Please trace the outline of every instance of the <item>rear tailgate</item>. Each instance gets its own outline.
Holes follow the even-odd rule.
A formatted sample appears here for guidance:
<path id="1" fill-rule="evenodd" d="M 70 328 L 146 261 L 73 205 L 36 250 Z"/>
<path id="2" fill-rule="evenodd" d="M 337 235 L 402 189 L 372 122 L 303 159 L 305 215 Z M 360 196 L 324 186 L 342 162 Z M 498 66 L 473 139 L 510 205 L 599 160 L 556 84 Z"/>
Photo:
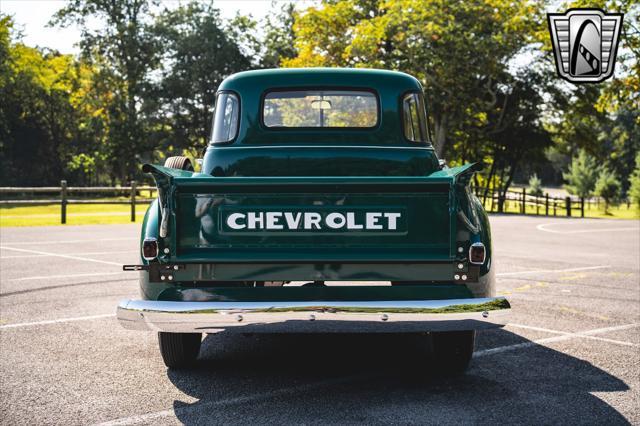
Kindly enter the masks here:
<path id="1" fill-rule="evenodd" d="M 153 174 L 159 186 L 165 226 L 176 261 L 193 262 L 340 262 L 435 262 L 455 259 L 456 212 L 455 184 L 466 184 L 461 177 L 471 174 L 473 165 L 444 170 L 425 177 L 242 177 L 222 178 L 146 165 L 145 170 Z"/>

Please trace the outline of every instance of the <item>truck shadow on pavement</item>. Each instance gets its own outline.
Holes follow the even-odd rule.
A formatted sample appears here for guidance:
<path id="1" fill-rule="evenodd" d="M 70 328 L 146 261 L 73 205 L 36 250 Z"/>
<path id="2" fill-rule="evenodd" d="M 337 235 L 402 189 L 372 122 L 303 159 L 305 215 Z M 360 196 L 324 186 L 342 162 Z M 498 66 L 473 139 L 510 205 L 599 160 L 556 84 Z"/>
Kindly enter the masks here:
<path id="1" fill-rule="evenodd" d="M 442 377 L 430 367 L 429 348 L 425 338 L 414 335 L 360 334 L 259 334 L 247 336 L 235 333 L 221 333 L 205 337 L 197 367 L 191 370 L 181 371 L 167 370 L 168 377 L 177 388 L 198 401 L 193 403 L 174 401 L 175 416 L 184 424 L 259 423 L 341 423 L 403 423 L 432 424 L 505 422 L 509 423 L 576 424 L 630 424 L 620 413 L 591 393 L 629 390 L 624 382 L 590 363 L 546 347 L 537 345 L 476 357 L 465 375 L 454 377 Z M 475 351 L 530 342 L 525 338 L 504 329 L 479 332 Z"/>

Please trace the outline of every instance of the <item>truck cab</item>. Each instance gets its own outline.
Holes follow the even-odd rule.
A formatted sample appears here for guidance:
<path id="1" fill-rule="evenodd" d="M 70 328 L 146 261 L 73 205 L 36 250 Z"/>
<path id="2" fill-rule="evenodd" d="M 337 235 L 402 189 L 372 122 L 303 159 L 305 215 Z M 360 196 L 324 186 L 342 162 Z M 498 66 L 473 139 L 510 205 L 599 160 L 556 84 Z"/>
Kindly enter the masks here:
<path id="1" fill-rule="evenodd" d="M 169 368 L 189 367 L 196 360 L 203 334 L 222 332 L 378 332 L 419 333 L 431 341 L 435 363 L 441 371 L 464 372 L 472 356 L 476 330 L 502 326 L 510 303 L 494 294 L 491 238 L 487 215 L 468 185 L 479 164 L 448 168 L 438 158 L 430 139 L 423 89 L 417 79 L 401 72 L 360 69 L 278 69 L 241 72 L 225 79 L 217 93 L 211 138 L 197 173 L 186 157 L 170 157 L 164 166 L 145 164 L 142 170 L 154 176 L 159 198 L 150 205 L 142 225 L 140 265 L 125 265 L 125 269 L 140 271 L 141 299 L 121 301 L 116 314 L 124 328 L 157 330 L 163 359 Z"/>

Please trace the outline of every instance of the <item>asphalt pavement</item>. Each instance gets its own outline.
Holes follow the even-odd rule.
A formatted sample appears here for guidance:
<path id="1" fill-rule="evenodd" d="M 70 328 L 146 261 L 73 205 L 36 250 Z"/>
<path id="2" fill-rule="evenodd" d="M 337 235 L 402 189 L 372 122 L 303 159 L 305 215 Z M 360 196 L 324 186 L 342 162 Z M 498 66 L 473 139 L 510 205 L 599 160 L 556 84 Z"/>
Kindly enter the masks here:
<path id="1" fill-rule="evenodd" d="M 472 365 L 464 376 L 444 379 L 428 368 L 428 357 L 416 337 L 401 335 L 262 335 L 222 334 L 206 336 L 197 367 L 189 371 L 168 371 L 162 362 L 154 333 L 123 330 L 113 316 L 119 299 L 138 297 L 137 273 L 121 271 L 120 264 L 137 262 L 139 225 L 0 228 L 0 424 L 112 424 L 427 424 L 640 424 L 640 222 L 634 221 L 508 216 L 491 216 L 499 293 L 510 299 L 513 309 L 507 327 L 479 333 Z"/>

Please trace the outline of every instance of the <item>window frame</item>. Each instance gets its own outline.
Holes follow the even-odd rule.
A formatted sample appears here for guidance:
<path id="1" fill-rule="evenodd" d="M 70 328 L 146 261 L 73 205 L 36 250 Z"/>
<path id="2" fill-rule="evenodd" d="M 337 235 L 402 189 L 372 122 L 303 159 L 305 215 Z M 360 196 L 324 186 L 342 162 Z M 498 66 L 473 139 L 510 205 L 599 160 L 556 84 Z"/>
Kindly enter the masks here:
<path id="1" fill-rule="evenodd" d="M 298 86 L 294 87 L 280 87 L 267 89 L 261 94 L 260 103 L 259 121 L 262 128 L 268 131 L 283 131 L 287 132 L 306 131 L 337 132 L 344 131 L 371 131 L 379 128 L 381 121 L 381 114 L 382 114 L 379 94 L 375 89 L 368 87 L 334 86 Z M 268 94 L 276 92 L 309 91 L 331 91 L 360 92 L 365 92 L 373 94 L 376 102 L 376 121 L 372 126 L 364 127 L 317 127 L 312 126 L 302 127 L 272 126 L 266 126 L 264 119 L 264 111 L 266 98 Z"/>
<path id="2" fill-rule="evenodd" d="M 236 141 L 239 135 L 240 131 L 240 127 L 242 108 L 242 104 L 240 95 L 236 91 L 230 90 L 221 90 L 216 93 L 212 121 L 211 133 L 209 141 L 209 145 L 217 145 L 230 144 Z M 224 141 L 214 141 L 213 136 L 214 136 L 216 112 L 218 107 L 218 99 L 221 94 L 226 94 L 234 96 L 236 98 L 238 106 L 237 111 L 237 119 L 235 132 L 234 137 L 228 140 Z"/>
<path id="3" fill-rule="evenodd" d="M 424 144 L 433 145 L 431 140 L 430 127 L 426 103 L 423 92 L 418 90 L 411 90 L 403 93 L 399 98 L 399 115 L 401 123 L 401 128 L 402 138 L 406 141 L 412 144 Z M 423 122 L 423 127 L 420 131 L 424 131 L 424 140 L 413 140 L 407 137 L 407 130 L 405 124 L 405 110 L 404 106 L 405 100 L 409 95 L 416 95 L 421 98 L 424 111 Z"/>

